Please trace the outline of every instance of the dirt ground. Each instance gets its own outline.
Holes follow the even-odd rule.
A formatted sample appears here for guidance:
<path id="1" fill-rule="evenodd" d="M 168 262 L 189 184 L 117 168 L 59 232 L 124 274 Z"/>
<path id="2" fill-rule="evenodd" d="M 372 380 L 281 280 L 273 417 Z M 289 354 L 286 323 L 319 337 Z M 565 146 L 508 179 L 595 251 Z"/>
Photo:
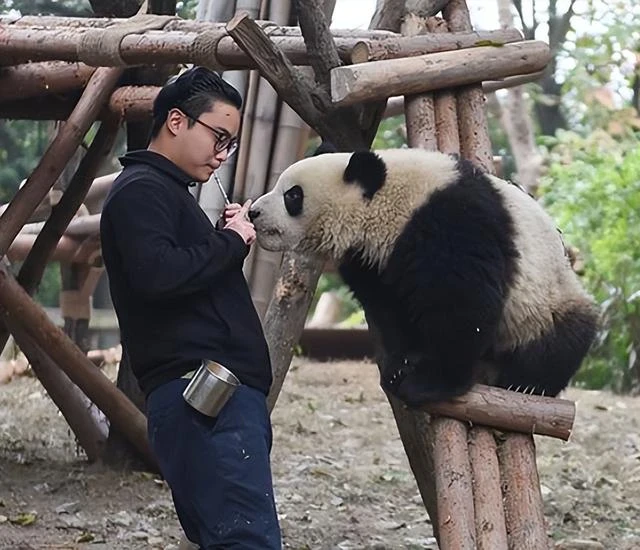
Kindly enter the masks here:
<path id="1" fill-rule="evenodd" d="M 273 462 L 277 501 L 286 549 L 436 549 L 432 530 L 407 463 L 388 404 L 378 386 L 375 366 L 367 363 L 313 363 L 298 359 L 294 363 L 273 416 L 274 436 Z M 142 473 L 115 473 L 97 465 L 88 465 L 78 453 L 66 424 L 35 379 L 21 377 L 0 388 L 0 549 L 175 549 L 180 532 L 166 485 L 157 477 Z M 640 399 L 615 396 L 609 393 L 571 390 L 565 396 L 578 402 L 578 416 L 570 443 L 538 438 L 538 461 L 549 534 L 556 541 L 581 539 L 600 542 L 605 549 L 628 550 L 640 548 Z"/>

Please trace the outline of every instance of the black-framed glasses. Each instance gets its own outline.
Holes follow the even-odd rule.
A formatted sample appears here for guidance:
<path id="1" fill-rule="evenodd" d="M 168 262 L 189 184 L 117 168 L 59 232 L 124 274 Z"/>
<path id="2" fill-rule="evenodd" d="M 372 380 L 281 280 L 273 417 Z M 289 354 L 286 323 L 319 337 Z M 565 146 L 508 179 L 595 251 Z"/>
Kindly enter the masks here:
<path id="1" fill-rule="evenodd" d="M 203 122 L 197 118 L 181 110 L 184 115 L 195 122 L 203 126 L 212 132 L 216 139 L 214 146 L 214 151 L 217 153 L 227 152 L 227 157 L 231 156 L 238 150 L 238 139 L 224 131 L 219 130 Z"/>

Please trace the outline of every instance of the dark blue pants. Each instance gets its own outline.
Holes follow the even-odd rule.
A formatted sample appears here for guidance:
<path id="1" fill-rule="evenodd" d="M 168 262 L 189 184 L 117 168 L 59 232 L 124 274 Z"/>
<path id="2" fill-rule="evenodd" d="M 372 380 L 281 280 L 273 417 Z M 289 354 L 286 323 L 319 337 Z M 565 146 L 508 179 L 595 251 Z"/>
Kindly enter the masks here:
<path id="1" fill-rule="evenodd" d="M 265 395 L 259 391 L 244 385 L 237 388 L 217 418 L 211 418 L 198 412 L 184 401 L 182 393 L 189 380 L 177 379 L 156 388 L 147 398 L 148 431 L 150 442 L 162 473 L 171 489 L 177 514 L 187 537 L 204 549 L 225 549 L 262 550 L 281 549 L 281 536 L 275 507 L 269 458 L 272 436 Z"/>

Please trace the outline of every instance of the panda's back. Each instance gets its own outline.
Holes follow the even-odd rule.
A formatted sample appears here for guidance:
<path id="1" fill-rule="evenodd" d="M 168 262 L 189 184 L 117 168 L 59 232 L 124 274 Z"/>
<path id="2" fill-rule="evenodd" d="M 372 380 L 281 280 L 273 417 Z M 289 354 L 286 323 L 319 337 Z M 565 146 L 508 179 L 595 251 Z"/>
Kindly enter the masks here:
<path id="1" fill-rule="evenodd" d="M 492 185 L 498 190 L 513 221 L 514 243 L 519 254 L 512 286 L 506 299 L 500 331 L 499 340 L 509 346 L 525 343 L 547 332 L 557 317 L 569 314 L 575 309 L 591 309 L 592 300 L 583 289 L 567 258 L 559 230 L 538 202 L 517 186 L 494 177 L 488 177 Z"/>

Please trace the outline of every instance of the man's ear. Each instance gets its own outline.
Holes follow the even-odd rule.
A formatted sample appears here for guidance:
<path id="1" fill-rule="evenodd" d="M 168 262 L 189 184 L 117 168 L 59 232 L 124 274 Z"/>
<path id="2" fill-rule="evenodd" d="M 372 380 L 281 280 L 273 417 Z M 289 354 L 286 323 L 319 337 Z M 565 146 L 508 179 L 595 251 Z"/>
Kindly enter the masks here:
<path id="1" fill-rule="evenodd" d="M 184 115 L 177 109 L 174 108 L 169 110 L 165 123 L 166 128 L 172 135 L 176 135 L 187 121 Z"/>

